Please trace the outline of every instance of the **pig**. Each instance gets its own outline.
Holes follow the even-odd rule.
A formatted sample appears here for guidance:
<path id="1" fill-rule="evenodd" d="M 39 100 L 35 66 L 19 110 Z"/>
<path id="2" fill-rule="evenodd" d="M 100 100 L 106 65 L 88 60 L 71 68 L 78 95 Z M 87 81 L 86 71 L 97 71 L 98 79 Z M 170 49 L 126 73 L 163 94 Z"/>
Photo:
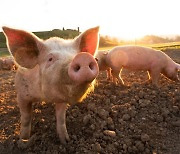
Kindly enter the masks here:
<path id="1" fill-rule="evenodd" d="M 112 80 L 111 69 L 107 64 L 106 62 L 106 58 L 109 51 L 98 51 L 95 56 L 95 57 L 97 60 L 99 68 L 99 71 L 106 71 L 107 76 L 107 80 Z"/>
<path id="2" fill-rule="evenodd" d="M 4 69 L 3 68 L 3 65 L 4 61 L 1 57 L 0 60 L 0 70 Z"/>
<path id="3" fill-rule="evenodd" d="M 14 63 L 12 58 L 10 57 L 6 57 L 4 58 L 0 58 L 0 69 L 3 70 L 9 70 L 13 69 L 15 64 Z"/>
<path id="4" fill-rule="evenodd" d="M 160 77 L 160 74 L 162 74 L 168 78 L 174 81 L 179 81 L 178 74 L 178 70 L 180 70 L 180 64 L 179 64 L 175 62 L 167 55 L 164 52 L 150 48 L 146 47 L 138 46 L 118 46 L 113 48 L 113 49 L 109 51 L 105 58 L 106 65 L 112 69 L 112 74 L 114 81 L 120 81 L 124 86 L 124 83 L 121 77 L 121 72 L 123 68 L 136 71 L 141 70 L 148 71 L 149 77 L 152 81 L 152 84 L 158 86 L 158 81 Z"/>
<path id="5" fill-rule="evenodd" d="M 13 58 L 9 57 L 5 58 L 4 57 L 3 65 L 3 69 L 7 70 L 11 70 L 14 69 L 15 66 Z"/>
<path id="6" fill-rule="evenodd" d="M 66 113 L 67 105 L 82 101 L 91 90 L 92 92 L 95 79 L 99 72 L 98 65 L 94 57 L 99 43 L 99 27 L 91 28 L 80 34 L 79 36 L 72 40 L 66 40 L 56 37 L 50 38 L 46 40 L 42 40 L 32 33 L 26 31 L 3 26 L 2 28 L 6 38 L 8 48 L 18 66 L 17 72 L 15 78 L 15 85 L 17 93 L 17 102 L 20 109 L 21 118 L 20 135 L 20 141 L 27 140 L 30 138 L 31 134 L 32 104 L 34 102 L 44 101 L 48 102 L 55 103 L 56 117 L 56 125 L 57 133 L 62 144 L 65 144 L 69 141 L 69 137 L 66 126 Z"/>

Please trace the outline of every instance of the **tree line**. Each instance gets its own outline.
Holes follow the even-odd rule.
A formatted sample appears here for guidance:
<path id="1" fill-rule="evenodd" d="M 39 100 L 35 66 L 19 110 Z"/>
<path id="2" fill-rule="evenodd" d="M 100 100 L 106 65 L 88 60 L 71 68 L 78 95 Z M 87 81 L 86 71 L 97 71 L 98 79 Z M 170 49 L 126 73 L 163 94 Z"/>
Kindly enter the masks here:
<path id="1" fill-rule="evenodd" d="M 180 36 L 168 37 L 162 37 L 154 35 L 147 35 L 139 39 L 131 40 L 127 40 L 119 39 L 115 37 L 107 36 L 108 35 L 102 36 L 101 34 L 100 39 L 99 47 L 114 46 L 124 44 L 156 44 L 161 43 L 176 42 L 180 42 Z M 79 35 L 80 33 L 79 28 L 79 26 L 77 30 L 69 29 L 65 29 L 63 26 L 63 29 L 55 29 L 51 31 L 34 32 L 34 34 L 41 38 L 42 39 L 47 39 L 51 37 L 58 37 L 66 39 L 72 39 Z M 0 32 L 0 48 L 6 48 L 6 40 L 2 32 Z"/>

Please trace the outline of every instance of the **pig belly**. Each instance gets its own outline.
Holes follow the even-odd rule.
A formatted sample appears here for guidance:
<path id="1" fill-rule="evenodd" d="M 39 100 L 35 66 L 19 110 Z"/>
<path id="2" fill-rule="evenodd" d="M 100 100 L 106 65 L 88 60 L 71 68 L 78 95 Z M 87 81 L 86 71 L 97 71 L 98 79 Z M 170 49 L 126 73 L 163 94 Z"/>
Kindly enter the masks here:
<path id="1" fill-rule="evenodd" d="M 142 59 L 139 57 L 137 58 L 136 56 L 133 60 L 132 58 L 128 59 L 128 60 L 126 64 L 121 67 L 126 68 L 130 70 L 136 70 L 134 71 L 143 70 L 149 70 L 151 67 L 152 62 L 148 60 Z"/>

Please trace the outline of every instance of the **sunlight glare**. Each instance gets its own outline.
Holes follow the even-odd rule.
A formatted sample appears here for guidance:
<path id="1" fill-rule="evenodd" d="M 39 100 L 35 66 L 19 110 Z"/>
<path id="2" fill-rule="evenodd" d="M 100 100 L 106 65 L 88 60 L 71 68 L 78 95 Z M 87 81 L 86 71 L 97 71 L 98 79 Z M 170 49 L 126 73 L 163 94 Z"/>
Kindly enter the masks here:
<path id="1" fill-rule="evenodd" d="M 8 26 L 26 30 L 31 31 L 40 31 L 56 29 L 62 29 L 63 27 L 71 29 L 77 29 L 77 27 L 80 27 L 80 31 L 83 31 L 94 26 L 100 26 L 100 34 L 105 35 L 114 36 L 119 38 L 130 39 L 136 39 L 145 35 L 159 35 L 180 34 L 180 23 L 178 19 L 180 13 L 179 8 L 179 0 L 157 0 L 146 1 L 144 0 L 138 0 L 134 1 L 130 0 L 113 0 L 101 1 L 93 0 L 89 1 L 79 0 L 75 1 L 69 0 L 61 0 L 63 1 L 55 0 L 34 0 L 28 1 L 20 0 L 14 1 L 8 0 L 4 0 L 2 8 L 0 10 L 1 17 L 0 22 L 0 26 Z"/>

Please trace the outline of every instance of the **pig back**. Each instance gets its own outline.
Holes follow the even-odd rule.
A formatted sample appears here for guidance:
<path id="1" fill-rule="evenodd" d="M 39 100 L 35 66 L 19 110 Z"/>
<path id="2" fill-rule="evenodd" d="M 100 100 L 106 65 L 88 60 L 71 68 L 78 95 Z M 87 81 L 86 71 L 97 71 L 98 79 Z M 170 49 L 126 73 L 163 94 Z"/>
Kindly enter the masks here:
<path id="1" fill-rule="evenodd" d="M 112 67 L 113 67 L 117 69 L 124 68 L 130 69 L 133 70 L 146 70 L 150 69 L 151 65 L 158 63 L 158 64 L 165 61 L 165 56 L 159 51 L 149 48 L 137 46 L 124 46 L 120 47 L 116 47 L 110 51 L 110 52 L 108 55 L 108 61 L 110 61 L 111 68 Z"/>

